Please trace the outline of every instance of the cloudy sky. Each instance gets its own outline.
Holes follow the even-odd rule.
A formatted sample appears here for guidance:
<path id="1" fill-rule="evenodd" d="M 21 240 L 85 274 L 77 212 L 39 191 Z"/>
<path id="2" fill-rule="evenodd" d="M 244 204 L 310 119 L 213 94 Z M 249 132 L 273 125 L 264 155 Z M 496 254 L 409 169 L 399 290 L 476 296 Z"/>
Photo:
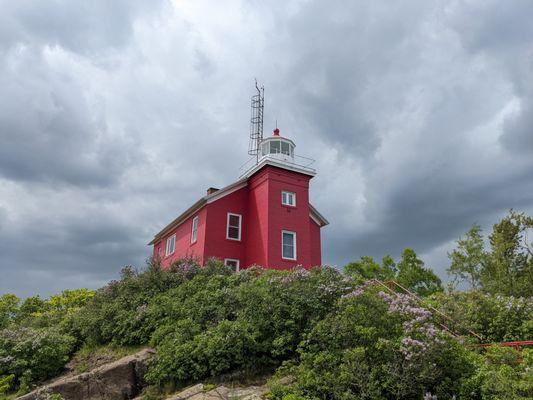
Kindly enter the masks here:
<path id="1" fill-rule="evenodd" d="M 453 242 L 475 222 L 487 228 L 511 208 L 533 213 L 533 3 L 529 0 L 399 1 L 214 1 L 50 0 L 46 1 L 0 0 L 0 293 L 13 292 L 23 296 L 38 293 L 45 296 L 65 288 L 97 287 L 116 276 L 123 265 L 143 266 L 150 249 L 146 245 L 155 232 L 204 194 L 206 187 L 227 185 L 237 179 L 240 165 L 247 160 L 249 103 L 255 77 L 266 86 L 265 131 L 270 132 L 276 120 L 283 134 L 295 140 L 299 154 L 315 158 L 318 175 L 312 180 L 312 202 L 332 222 L 323 232 L 323 261 L 340 266 L 362 255 L 398 255 L 403 247 L 413 247 L 443 278 Z"/>

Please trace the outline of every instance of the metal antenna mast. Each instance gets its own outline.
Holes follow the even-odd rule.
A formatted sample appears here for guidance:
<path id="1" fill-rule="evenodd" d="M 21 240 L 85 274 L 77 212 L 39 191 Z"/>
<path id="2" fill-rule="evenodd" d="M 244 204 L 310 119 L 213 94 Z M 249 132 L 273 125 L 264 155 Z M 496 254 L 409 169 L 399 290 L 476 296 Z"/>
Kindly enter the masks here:
<path id="1" fill-rule="evenodd" d="M 255 87 L 258 93 L 251 97 L 251 107 L 250 130 L 250 136 L 248 154 L 256 156 L 256 162 L 258 162 L 259 156 L 260 146 L 263 139 L 263 126 L 264 104 L 264 86 L 259 87 L 255 79 Z"/>

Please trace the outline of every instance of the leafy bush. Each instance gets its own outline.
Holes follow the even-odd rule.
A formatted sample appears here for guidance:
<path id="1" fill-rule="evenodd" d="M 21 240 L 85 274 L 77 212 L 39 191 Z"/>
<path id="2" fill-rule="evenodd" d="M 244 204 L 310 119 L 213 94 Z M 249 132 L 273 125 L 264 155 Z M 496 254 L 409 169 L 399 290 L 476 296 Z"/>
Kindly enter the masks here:
<path id="1" fill-rule="evenodd" d="M 3 395 L 7 393 L 12 387 L 15 379 L 15 375 L 11 374 L 3 377 L 0 377 L 0 395 Z"/>
<path id="2" fill-rule="evenodd" d="M 73 337 L 64 334 L 52 329 L 36 329 L 30 328 L 19 327 L 11 329 L 5 329 L 0 332 L 0 376 L 5 376 L 14 375 L 18 384 L 23 378 L 27 382 L 38 380 L 43 380 L 53 376 L 61 370 L 74 349 L 75 341 Z"/>
<path id="3" fill-rule="evenodd" d="M 146 377 L 150 382 L 160 385 L 170 381 L 182 384 L 192 380 L 196 380 L 211 376 L 215 376 L 234 369 L 246 367 L 253 367 L 256 360 L 258 347 L 257 333 L 253 327 L 241 321 L 230 321 L 226 320 L 220 322 L 217 326 L 202 332 L 199 327 L 190 321 L 180 321 L 169 335 L 157 348 L 158 352 L 158 361 L 150 370 Z"/>
<path id="4" fill-rule="evenodd" d="M 452 316 L 455 322 L 449 325 L 457 332 L 464 333 L 469 329 L 482 336 L 485 342 L 499 342 L 521 340 L 533 337 L 533 298 L 517 298 L 510 296 L 494 296 L 478 291 L 456 292 L 446 295 L 442 294 L 435 297 L 433 304 L 446 314 Z"/>
<path id="5" fill-rule="evenodd" d="M 185 261 L 167 271 L 163 271 L 157 263 L 151 262 L 145 271 L 139 272 L 130 267 L 124 268 L 121 272 L 121 279 L 117 281 L 112 281 L 106 286 L 96 292 L 85 308 L 83 313 L 78 313 L 68 324 L 68 330 L 72 335 L 97 344 L 111 343 L 129 346 L 148 343 L 154 327 L 147 327 L 144 322 L 144 316 L 148 304 L 153 297 L 183 283 L 192 273 L 193 277 L 199 269 L 199 265 L 191 261 Z"/>
<path id="6" fill-rule="evenodd" d="M 158 358 L 148 375 L 148 380 L 159 385 L 167 381 L 182 383 L 224 373 L 234 370 L 258 370 L 275 366 L 293 356 L 298 344 L 313 325 L 327 314 L 341 295 L 351 288 L 336 270 L 329 268 L 311 270 L 275 271 L 252 268 L 233 275 L 220 265 L 199 274 L 189 281 L 156 298 L 148 310 L 148 321 L 159 321 L 159 327 L 152 337 L 152 344 L 157 347 Z"/>
<path id="7" fill-rule="evenodd" d="M 354 399 L 396 398 L 401 399 L 421 398 L 428 391 L 437 394 L 439 399 L 451 398 L 454 393 L 459 393 L 461 380 L 472 373 L 474 366 L 469 360 L 468 353 L 460 343 L 436 328 L 428 311 L 413 304 L 409 298 L 403 295 L 389 295 L 370 287 L 362 287 L 343 297 L 338 308 L 317 324 L 300 345 L 298 363 L 289 371 L 297 380 L 290 390 L 293 395 L 305 398 Z M 284 393 L 280 398 L 284 398 L 289 393 Z"/>
<path id="8" fill-rule="evenodd" d="M 533 398 L 533 351 L 530 349 L 525 349 L 520 352 L 510 348 L 495 346 L 487 349 L 487 353 L 484 357 L 480 355 L 476 357 L 477 368 L 475 373 L 464 384 L 461 398 L 491 400 L 503 399 L 524 400 Z"/>

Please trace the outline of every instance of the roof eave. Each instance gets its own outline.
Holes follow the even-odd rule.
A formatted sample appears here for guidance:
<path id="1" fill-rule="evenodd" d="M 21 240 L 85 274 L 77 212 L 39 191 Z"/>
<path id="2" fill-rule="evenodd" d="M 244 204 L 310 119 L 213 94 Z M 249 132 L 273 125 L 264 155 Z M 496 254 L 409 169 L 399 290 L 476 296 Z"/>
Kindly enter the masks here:
<path id="1" fill-rule="evenodd" d="M 173 229 L 178 226 L 194 213 L 202 208 L 207 202 L 207 196 L 203 197 L 195 203 L 188 209 L 179 216 L 169 224 L 162 229 L 159 233 L 155 235 L 151 242 L 148 243 L 148 245 L 152 245 L 158 242 L 159 240 Z"/>
<path id="2" fill-rule="evenodd" d="M 310 204 L 309 203 L 310 212 L 319 222 L 320 227 L 322 227 L 328 225 L 329 225 L 329 221 L 319 212 L 318 211 L 315 207 Z"/>

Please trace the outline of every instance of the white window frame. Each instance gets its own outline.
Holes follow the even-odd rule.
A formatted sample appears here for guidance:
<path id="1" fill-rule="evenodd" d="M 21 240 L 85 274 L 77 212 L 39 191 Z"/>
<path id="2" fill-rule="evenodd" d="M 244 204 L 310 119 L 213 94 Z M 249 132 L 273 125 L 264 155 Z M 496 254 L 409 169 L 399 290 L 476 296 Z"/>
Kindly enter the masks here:
<path id="1" fill-rule="evenodd" d="M 296 193 L 294 192 L 286 191 L 282 191 L 281 194 L 281 199 L 282 205 L 296 207 Z M 293 200 L 293 204 L 288 203 L 283 201 L 284 197 L 285 194 L 286 199 L 288 199 L 290 195 L 291 196 Z"/>
<path id="2" fill-rule="evenodd" d="M 229 262 L 235 262 L 236 264 L 236 271 L 237 273 L 240 269 L 240 261 L 239 259 L 225 258 L 224 261 L 224 265 L 226 266 L 230 266 L 226 263 Z"/>
<path id="3" fill-rule="evenodd" d="M 174 234 L 166 239 L 166 247 L 165 256 L 168 256 L 174 253 L 175 251 L 176 238 L 176 234 Z M 170 243 L 172 243 L 172 251 L 170 251 Z"/>
<path id="4" fill-rule="evenodd" d="M 241 241 L 242 233 L 242 215 L 233 213 L 227 213 L 227 220 L 226 235 L 226 239 L 231 240 L 237 241 Z M 239 218 L 238 233 L 238 238 L 235 238 L 229 237 L 230 219 L 231 216 L 235 216 Z"/>
<path id="5" fill-rule="evenodd" d="M 281 253 L 282 259 L 289 260 L 297 260 L 297 235 L 295 231 L 282 230 L 281 235 Z M 284 234 L 289 234 L 293 235 L 294 253 L 294 257 L 292 258 L 285 257 L 283 251 L 283 245 L 284 247 L 283 238 Z"/>
<path id="6" fill-rule="evenodd" d="M 197 237 L 198 231 L 199 219 L 198 215 L 192 219 L 191 238 L 191 244 L 192 244 L 197 242 Z"/>

